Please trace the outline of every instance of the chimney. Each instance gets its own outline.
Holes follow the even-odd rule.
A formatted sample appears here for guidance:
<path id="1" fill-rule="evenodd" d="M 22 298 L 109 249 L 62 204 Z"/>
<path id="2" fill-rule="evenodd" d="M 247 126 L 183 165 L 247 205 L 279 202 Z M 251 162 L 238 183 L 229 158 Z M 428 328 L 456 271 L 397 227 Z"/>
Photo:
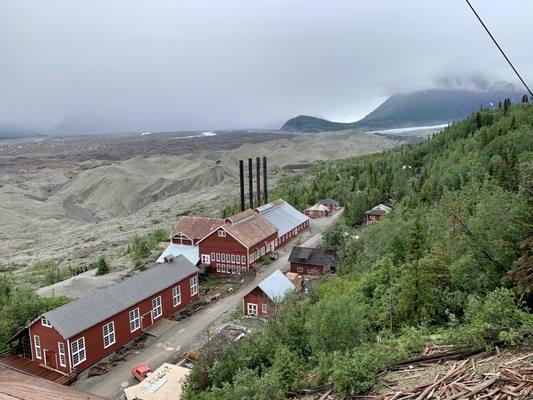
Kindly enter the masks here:
<path id="1" fill-rule="evenodd" d="M 243 160 L 239 160 L 239 164 L 240 184 L 240 203 L 241 211 L 245 211 L 245 200 L 244 179 L 244 164 Z"/>
<path id="2" fill-rule="evenodd" d="M 267 204 L 268 202 L 268 195 L 267 176 L 267 160 L 266 156 L 263 156 L 263 190 L 264 204 Z"/>
<path id="3" fill-rule="evenodd" d="M 256 178 L 257 194 L 256 192 L 257 200 L 257 206 L 260 206 L 261 202 L 261 193 L 260 174 L 260 165 L 261 167 L 260 161 L 260 157 L 256 157 Z"/>
<path id="4" fill-rule="evenodd" d="M 248 158 L 248 168 L 249 188 L 249 207 L 253 209 L 253 201 L 254 203 L 253 194 L 253 169 L 252 158 Z"/>

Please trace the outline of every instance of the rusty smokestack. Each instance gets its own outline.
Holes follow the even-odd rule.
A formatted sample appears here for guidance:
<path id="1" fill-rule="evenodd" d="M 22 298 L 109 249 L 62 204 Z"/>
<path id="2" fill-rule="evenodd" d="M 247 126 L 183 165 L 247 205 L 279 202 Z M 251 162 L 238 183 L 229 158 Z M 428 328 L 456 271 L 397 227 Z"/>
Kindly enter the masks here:
<path id="1" fill-rule="evenodd" d="M 260 161 L 260 157 L 256 157 L 256 183 L 257 191 L 256 189 L 257 202 L 257 206 L 260 206 L 261 202 L 261 192 L 260 173 L 261 165 Z"/>
<path id="2" fill-rule="evenodd" d="M 263 192 L 264 204 L 267 204 L 268 202 L 268 195 L 267 176 L 267 157 L 265 156 L 263 156 Z"/>
<path id="3" fill-rule="evenodd" d="M 248 166 L 249 194 L 249 207 L 253 209 L 253 205 L 254 201 L 253 196 L 254 198 L 253 191 L 253 167 L 252 158 L 248 158 Z"/>
<path id="4" fill-rule="evenodd" d="M 241 211 L 245 211 L 245 199 L 244 178 L 244 164 L 243 160 L 239 160 L 239 166 L 240 186 L 240 203 Z"/>

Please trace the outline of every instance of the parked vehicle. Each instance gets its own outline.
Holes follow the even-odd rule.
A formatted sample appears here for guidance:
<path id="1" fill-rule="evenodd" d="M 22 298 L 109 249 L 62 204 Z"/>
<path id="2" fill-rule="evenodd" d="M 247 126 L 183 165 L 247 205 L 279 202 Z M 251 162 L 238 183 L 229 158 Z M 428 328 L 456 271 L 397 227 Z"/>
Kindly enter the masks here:
<path id="1" fill-rule="evenodd" d="M 151 368 L 147 365 L 137 365 L 139 366 L 134 366 L 131 370 L 131 371 L 133 375 L 138 381 L 142 381 L 152 373 Z"/>

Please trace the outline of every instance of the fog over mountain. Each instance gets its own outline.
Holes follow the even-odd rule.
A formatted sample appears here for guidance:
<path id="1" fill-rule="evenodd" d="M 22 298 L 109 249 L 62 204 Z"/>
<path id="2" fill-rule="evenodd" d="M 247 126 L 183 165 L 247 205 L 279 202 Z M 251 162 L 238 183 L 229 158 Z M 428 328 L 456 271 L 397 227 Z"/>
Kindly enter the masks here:
<path id="1" fill-rule="evenodd" d="M 0 115 L 6 120 L 20 121 L 22 126 L 38 127 L 39 132 L 59 134 L 190 129 L 277 128 L 294 115 L 307 114 L 345 122 L 359 120 L 392 95 L 427 89 L 481 90 L 500 81 L 516 84 L 517 80 L 463 1 L 451 2 L 446 0 L 401 2 L 390 0 L 376 2 L 345 0 L 319 1 L 312 0 L 228 1 L 96 0 L 85 2 L 64 0 L 28 1 L 5 0 L 0 3 Z M 526 79 L 533 80 L 533 55 L 530 44 L 531 31 L 529 18 L 533 13 L 533 2 L 526 0 L 515 0 L 504 3 L 494 0 L 478 1 L 476 7 Z"/>

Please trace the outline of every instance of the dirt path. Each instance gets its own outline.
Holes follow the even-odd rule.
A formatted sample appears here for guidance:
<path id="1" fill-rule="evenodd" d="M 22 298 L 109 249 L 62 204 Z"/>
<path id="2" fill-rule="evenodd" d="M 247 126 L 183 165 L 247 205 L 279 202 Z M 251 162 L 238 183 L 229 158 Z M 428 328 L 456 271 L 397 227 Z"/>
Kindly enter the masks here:
<path id="1" fill-rule="evenodd" d="M 221 321 L 226 318 L 238 307 L 242 305 L 242 296 L 256 286 L 261 281 L 278 268 L 284 272 L 289 270 L 288 258 L 292 249 L 296 245 L 297 239 L 289 243 L 280 250 L 280 257 L 267 266 L 258 274 L 254 280 L 242 286 L 239 290 L 216 303 L 211 304 L 183 321 L 168 323 L 168 328 L 158 337 L 149 337 L 143 350 L 137 354 L 130 355 L 127 360 L 114 367 L 106 374 L 98 377 L 87 378 L 87 370 L 80 374 L 78 380 L 73 386 L 95 394 L 115 399 L 123 398 L 122 388 L 127 387 L 135 383 L 130 372 L 132 367 L 139 364 L 147 364 L 153 369 L 157 368 L 176 352 L 185 351 L 210 329 L 220 328 Z M 321 233 L 339 217 L 343 210 L 330 217 L 311 221 L 310 230 L 306 232 L 301 246 L 314 247 L 321 239 Z"/>

